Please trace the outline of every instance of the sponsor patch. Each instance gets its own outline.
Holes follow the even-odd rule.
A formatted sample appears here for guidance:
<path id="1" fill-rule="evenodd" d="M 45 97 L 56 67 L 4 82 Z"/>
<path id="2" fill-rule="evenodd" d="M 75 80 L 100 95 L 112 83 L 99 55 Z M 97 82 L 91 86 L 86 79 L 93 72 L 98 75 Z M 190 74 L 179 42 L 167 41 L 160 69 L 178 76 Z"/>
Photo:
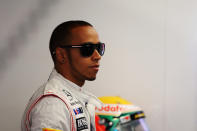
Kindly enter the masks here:
<path id="1" fill-rule="evenodd" d="M 81 103 L 79 101 L 76 101 L 69 103 L 73 106 Z"/>
<path id="2" fill-rule="evenodd" d="M 97 108 L 96 106 L 96 111 L 97 115 L 105 115 L 103 114 L 108 115 L 118 116 L 122 113 L 125 113 L 135 111 L 139 111 L 142 109 L 134 105 L 130 105 L 116 104 L 106 104 L 100 108 Z"/>
<path id="3" fill-rule="evenodd" d="M 78 107 L 80 108 L 73 109 L 73 110 L 76 116 L 77 115 L 83 113 L 83 111 L 82 107 Z"/>
<path id="4" fill-rule="evenodd" d="M 80 130 L 88 129 L 88 123 L 85 117 L 81 117 L 81 118 L 76 119 L 77 131 L 82 131 Z"/>
<path id="5" fill-rule="evenodd" d="M 48 128 L 43 128 L 42 131 L 63 131 L 61 130 Z"/>
<path id="6" fill-rule="evenodd" d="M 62 91 L 64 92 L 70 101 L 74 100 L 73 99 L 73 97 L 70 92 L 67 91 L 63 89 Z"/>
<path id="7" fill-rule="evenodd" d="M 128 115 L 120 117 L 120 120 L 121 124 L 126 123 L 130 121 L 131 121 L 131 119 L 130 115 Z"/>

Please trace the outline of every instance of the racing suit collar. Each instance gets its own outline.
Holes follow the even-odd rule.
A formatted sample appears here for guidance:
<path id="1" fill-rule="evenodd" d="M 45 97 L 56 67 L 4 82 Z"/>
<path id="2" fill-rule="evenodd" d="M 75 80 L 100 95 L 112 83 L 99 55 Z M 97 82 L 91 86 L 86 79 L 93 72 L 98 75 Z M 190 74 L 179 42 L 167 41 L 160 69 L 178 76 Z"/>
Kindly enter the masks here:
<path id="1" fill-rule="evenodd" d="M 70 85 L 68 86 L 71 87 L 75 89 L 76 90 L 80 91 L 81 89 L 81 87 L 74 83 L 64 77 L 59 73 L 57 72 L 55 68 L 54 67 L 49 77 L 49 80 L 55 78 L 61 81 L 61 83 L 65 85 L 66 86 Z"/>
<path id="2" fill-rule="evenodd" d="M 54 68 L 51 73 L 49 79 L 49 80 L 54 78 L 57 79 L 66 87 L 72 92 L 74 92 L 74 93 L 78 95 L 76 96 L 81 97 L 78 99 L 83 99 L 83 101 L 87 101 L 86 102 L 99 108 L 102 106 L 102 102 L 95 96 L 89 92 L 84 90 L 83 89 L 83 88 L 72 82 L 65 78 L 60 74 L 57 72 L 55 68 Z"/>

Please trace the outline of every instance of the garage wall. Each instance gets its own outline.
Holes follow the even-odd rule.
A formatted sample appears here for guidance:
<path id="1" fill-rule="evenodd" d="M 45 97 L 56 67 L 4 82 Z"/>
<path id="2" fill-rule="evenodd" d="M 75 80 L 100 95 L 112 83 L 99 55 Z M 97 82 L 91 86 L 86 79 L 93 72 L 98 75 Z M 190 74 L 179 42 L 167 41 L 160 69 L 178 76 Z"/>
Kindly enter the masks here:
<path id="1" fill-rule="evenodd" d="M 62 22 L 67 20 L 76 19 L 86 20 L 93 24 L 99 33 L 101 41 L 106 42 L 106 53 L 102 59 L 100 71 L 97 76 L 97 80 L 93 82 L 87 82 L 84 88 L 92 92 L 97 96 L 110 95 L 116 95 L 121 96 L 126 99 L 143 108 L 147 117 L 146 120 L 152 131 L 196 131 L 197 127 L 196 123 L 197 105 L 195 101 L 197 97 L 196 81 L 197 77 L 197 36 L 197 19 L 196 8 L 197 2 L 194 0 L 147 0 L 110 0 L 106 1 L 86 0 L 81 1 L 73 0 L 36 0 L 32 1 L 28 0 L 20 0 L 16 1 L 8 0 L 1 0 L 0 3 L 0 43 L 0 81 L 1 85 L 0 100 L 0 126 L 2 130 L 20 130 L 20 121 L 26 104 L 33 92 L 43 83 L 47 80 L 53 66 L 48 49 L 48 44 L 51 33 L 56 26 Z"/>

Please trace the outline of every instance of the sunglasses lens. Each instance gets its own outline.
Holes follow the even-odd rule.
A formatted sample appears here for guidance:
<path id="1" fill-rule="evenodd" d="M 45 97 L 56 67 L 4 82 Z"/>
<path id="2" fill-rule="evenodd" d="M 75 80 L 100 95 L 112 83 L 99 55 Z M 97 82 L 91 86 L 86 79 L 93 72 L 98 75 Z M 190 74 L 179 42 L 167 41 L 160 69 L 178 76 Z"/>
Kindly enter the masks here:
<path id="1" fill-rule="evenodd" d="M 85 57 L 90 57 L 93 53 L 95 49 L 96 49 L 101 56 L 103 56 L 105 49 L 105 44 L 104 43 L 101 43 L 97 44 L 87 44 L 85 45 L 81 48 L 80 49 L 81 55 Z"/>
<path id="2" fill-rule="evenodd" d="M 82 56 L 87 57 L 91 56 L 93 54 L 94 50 L 94 46 L 92 45 L 87 45 L 85 46 L 80 49 L 80 51 Z"/>
<path id="3" fill-rule="evenodd" d="M 97 47 L 97 50 L 101 56 L 103 56 L 105 51 L 105 44 L 103 43 L 99 43 Z"/>

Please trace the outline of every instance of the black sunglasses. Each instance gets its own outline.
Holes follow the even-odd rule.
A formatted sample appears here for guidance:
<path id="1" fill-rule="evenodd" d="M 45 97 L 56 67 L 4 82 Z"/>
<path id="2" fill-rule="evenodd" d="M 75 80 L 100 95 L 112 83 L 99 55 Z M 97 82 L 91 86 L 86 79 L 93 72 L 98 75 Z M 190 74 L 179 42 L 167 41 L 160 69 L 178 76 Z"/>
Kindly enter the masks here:
<path id="1" fill-rule="evenodd" d="M 92 42 L 86 42 L 88 43 L 84 43 L 80 45 L 62 45 L 59 47 L 64 48 L 80 48 L 80 52 L 81 56 L 86 57 L 90 57 L 93 53 L 95 49 L 96 49 L 101 56 L 103 56 L 105 51 L 105 44 L 100 42 L 99 42 L 96 44 L 90 43 Z"/>

